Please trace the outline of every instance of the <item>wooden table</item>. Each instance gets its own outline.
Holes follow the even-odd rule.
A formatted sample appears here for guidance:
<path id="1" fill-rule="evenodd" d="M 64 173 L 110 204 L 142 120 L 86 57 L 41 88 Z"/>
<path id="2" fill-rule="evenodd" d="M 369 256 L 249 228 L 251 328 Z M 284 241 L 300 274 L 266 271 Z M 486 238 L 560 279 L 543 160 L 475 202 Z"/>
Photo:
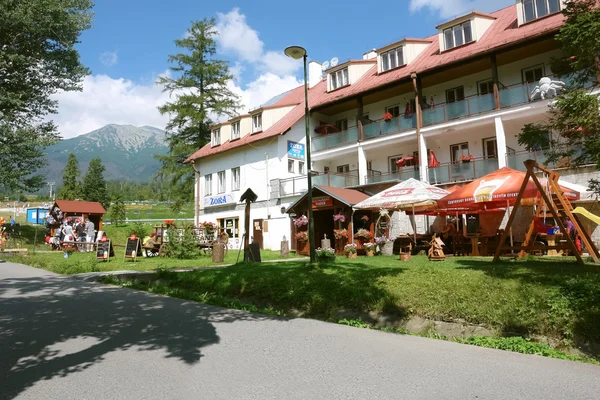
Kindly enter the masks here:
<path id="1" fill-rule="evenodd" d="M 471 235 L 467 237 L 469 237 L 471 241 L 472 250 L 471 255 L 476 257 L 480 256 L 479 247 L 479 236 L 471 236 Z"/>
<path id="2" fill-rule="evenodd" d="M 558 233 L 554 235 L 546 235 L 546 239 L 548 244 L 548 247 L 555 246 L 558 241 L 559 243 L 563 236 L 562 233 Z M 550 249 L 546 252 L 548 256 L 558 256 L 562 255 L 562 250 Z"/>

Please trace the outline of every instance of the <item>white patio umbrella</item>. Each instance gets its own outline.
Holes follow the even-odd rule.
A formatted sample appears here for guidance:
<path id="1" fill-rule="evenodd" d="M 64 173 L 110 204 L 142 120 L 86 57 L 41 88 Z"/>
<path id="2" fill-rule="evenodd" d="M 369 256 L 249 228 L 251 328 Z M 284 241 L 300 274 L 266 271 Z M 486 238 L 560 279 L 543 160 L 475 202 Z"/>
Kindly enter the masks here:
<path id="1" fill-rule="evenodd" d="M 414 239 L 416 244 L 416 228 L 414 218 L 414 214 L 415 208 L 431 207 L 435 205 L 438 200 L 451 193 L 445 190 L 415 179 L 410 178 L 355 205 L 353 209 L 368 209 L 377 210 L 381 209 L 394 210 L 407 210 L 412 209 L 413 217 L 412 221 L 413 225 Z"/>

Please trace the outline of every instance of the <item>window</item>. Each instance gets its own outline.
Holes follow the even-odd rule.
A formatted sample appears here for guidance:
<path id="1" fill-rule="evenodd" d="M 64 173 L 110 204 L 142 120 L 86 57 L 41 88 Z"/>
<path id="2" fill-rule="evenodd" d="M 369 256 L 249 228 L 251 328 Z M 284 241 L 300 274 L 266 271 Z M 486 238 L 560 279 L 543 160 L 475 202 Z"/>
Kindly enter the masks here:
<path id="1" fill-rule="evenodd" d="M 328 166 L 325 166 L 324 169 L 324 173 L 327 174 L 328 174 L 330 170 Z"/>
<path id="2" fill-rule="evenodd" d="M 390 113 L 393 117 L 398 117 L 400 114 L 400 107 L 399 105 L 395 105 L 397 106 L 386 107 L 386 113 Z"/>
<path id="3" fill-rule="evenodd" d="M 489 158 L 497 158 L 498 154 L 497 147 L 497 143 L 496 138 L 485 138 L 487 139 L 483 139 L 483 143 L 484 157 Z"/>
<path id="4" fill-rule="evenodd" d="M 260 113 L 261 114 L 256 114 L 252 116 L 252 132 L 254 133 L 262 131 L 262 114 Z"/>
<path id="5" fill-rule="evenodd" d="M 212 146 L 215 146 L 220 145 L 220 128 L 219 128 L 212 130 L 211 140 Z"/>
<path id="6" fill-rule="evenodd" d="M 540 65 L 522 70 L 523 79 L 523 83 L 537 83 L 544 75 L 544 66 L 545 65 L 541 64 Z"/>
<path id="7" fill-rule="evenodd" d="M 398 172 L 399 167 L 397 166 L 396 162 L 402 158 L 404 156 L 400 155 L 396 155 L 398 156 L 393 156 L 388 158 L 389 168 L 389 173 L 394 173 Z"/>
<path id="8" fill-rule="evenodd" d="M 347 119 L 343 119 L 335 122 L 336 127 L 341 131 L 347 130 L 348 128 L 348 121 Z"/>
<path id="9" fill-rule="evenodd" d="M 305 163 L 300 161 L 298 163 L 298 173 L 301 174 L 305 174 L 304 167 Z"/>
<path id="10" fill-rule="evenodd" d="M 522 0 L 523 10 L 524 22 L 529 22 L 547 15 L 555 13 L 560 11 L 560 0 Z"/>
<path id="11" fill-rule="evenodd" d="M 473 41 L 471 26 L 471 21 L 468 21 L 461 24 L 445 29 L 443 33 L 445 40 L 445 49 L 448 50 L 453 48 Z"/>
<path id="12" fill-rule="evenodd" d="M 239 139 L 240 137 L 240 121 L 235 121 L 237 122 L 233 122 L 231 126 L 232 132 L 232 137 L 231 135 L 232 140 L 235 139 Z"/>
<path id="13" fill-rule="evenodd" d="M 381 70 L 382 72 L 390 70 L 398 67 L 404 65 L 403 52 L 403 46 L 401 46 L 381 54 Z"/>
<path id="14" fill-rule="evenodd" d="M 231 170 L 232 174 L 232 190 L 239 190 L 240 188 L 241 183 L 240 180 L 240 167 L 236 167 L 238 168 L 234 168 Z"/>
<path id="15" fill-rule="evenodd" d="M 225 192 L 226 190 L 226 184 L 225 171 L 222 171 L 218 172 L 218 193 L 220 194 Z"/>
<path id="16" fill-rule="evenodd" d="M 288 172 L 290 173 L 294 173 L 294 160 L 288 160 Z"/>
<path id="17" fill-rule="evenodd" d="M 212 195 L 212 174 L 207 174 L 209 175 L 205 175 L 205 195 L 208 196 Z"/>
<path id="18" fill-rule="evenodd" d="M 349 166 L 349 164 L 347 164 L 345 165 L 337 166 L 337 173 L 346 173 L 350 171 Z"/>
<path id="19" fill-rule="evenodd" d="M 345 86 L 349 84 L 348 73 L 348 69 L 347 67 L 340 70 L 331 73 L 330 76 L 330 90 L 334 90 L 341 87 Z"/>
<path id="20" fill-rule="evenodd" d="M 485 80 L 487 81 L 482 81 L 478 82 L 478 94 L 481 95 L 493 94 L 493 81 L 491 80 Z"/>
<path id="21" fill-rule="evenodd" d="M 458 144 L 455 144 L 450 146 L 451 156 L 451 162 L 454 163 L 459 162 L 461 161 L 461 157 L 468 157 L 470 153 L 469 152 L 469 148 L 468 143 L 462 143 Z"/>
<path id="22" fill-rule="evenodd" d="M 455 102 L 464 100 L 464 87 L 461 86 L 456 88 L 450 89 L 446 91 L 446 102 L 449 103 L 453 103 Z"/>
<path id="23" fill-rule="evenodd" d="M 239 231 L 239 218 L 228 218 L 224 219 L 218 219 L 219 233 L 224 231 L 228 234 L 229 238 L 240 238 Z"/>

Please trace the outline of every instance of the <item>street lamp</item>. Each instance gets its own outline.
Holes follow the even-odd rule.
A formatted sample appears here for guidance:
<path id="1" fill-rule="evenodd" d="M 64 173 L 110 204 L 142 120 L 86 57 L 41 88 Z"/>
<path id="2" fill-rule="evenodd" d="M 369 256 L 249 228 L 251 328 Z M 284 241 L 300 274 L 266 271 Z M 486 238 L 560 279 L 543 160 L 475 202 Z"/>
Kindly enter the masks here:
<path id="1" fill-rule="evenodd" d="M 307 179 L 308 187 L 308 192 L 307 196 L 308 206 L 308 213 L 309 227 L 308 231 L 309 239 L 309 245 L 310 263 L 314 264 L 316 259 L 315 248 L 314 223 L 312 205 L 312 180 L 310 130 L 308 99 L 307 64 L 307 52 L 303 47 L 297 46 L 290 46 L 285 49 L 284 53 L 289 57 L 298 60 L 303 58 L 304 74 L 305 111 L 306 146 Z"/>

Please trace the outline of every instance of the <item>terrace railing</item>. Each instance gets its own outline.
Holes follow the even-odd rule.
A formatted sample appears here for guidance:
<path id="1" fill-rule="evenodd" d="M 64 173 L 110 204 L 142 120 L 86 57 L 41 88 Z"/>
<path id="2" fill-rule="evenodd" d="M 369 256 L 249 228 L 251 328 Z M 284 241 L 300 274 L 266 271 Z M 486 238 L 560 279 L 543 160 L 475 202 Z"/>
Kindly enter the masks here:
<path id="1" fill-rule="evenodd" d="M 479 158 L 466 162 L 461 161 L 452 163 L 446 163 L 442 164 L 438 167 L 428 167 L 429 182 L 433 184 L 440 184 L 469 181 L 482 177 L 498 169 L 498 162 L 497 158 Z"/>
<path id="2" fill-rule="evenodd" d="M 412 178 L 419 180 L 419 173 L 418 166 L 409 167 L 401 168 L 396 172 L 376 175 L 366 175 L 366 184 L 373 184 L 394 181 L 403 181 Z"/>

